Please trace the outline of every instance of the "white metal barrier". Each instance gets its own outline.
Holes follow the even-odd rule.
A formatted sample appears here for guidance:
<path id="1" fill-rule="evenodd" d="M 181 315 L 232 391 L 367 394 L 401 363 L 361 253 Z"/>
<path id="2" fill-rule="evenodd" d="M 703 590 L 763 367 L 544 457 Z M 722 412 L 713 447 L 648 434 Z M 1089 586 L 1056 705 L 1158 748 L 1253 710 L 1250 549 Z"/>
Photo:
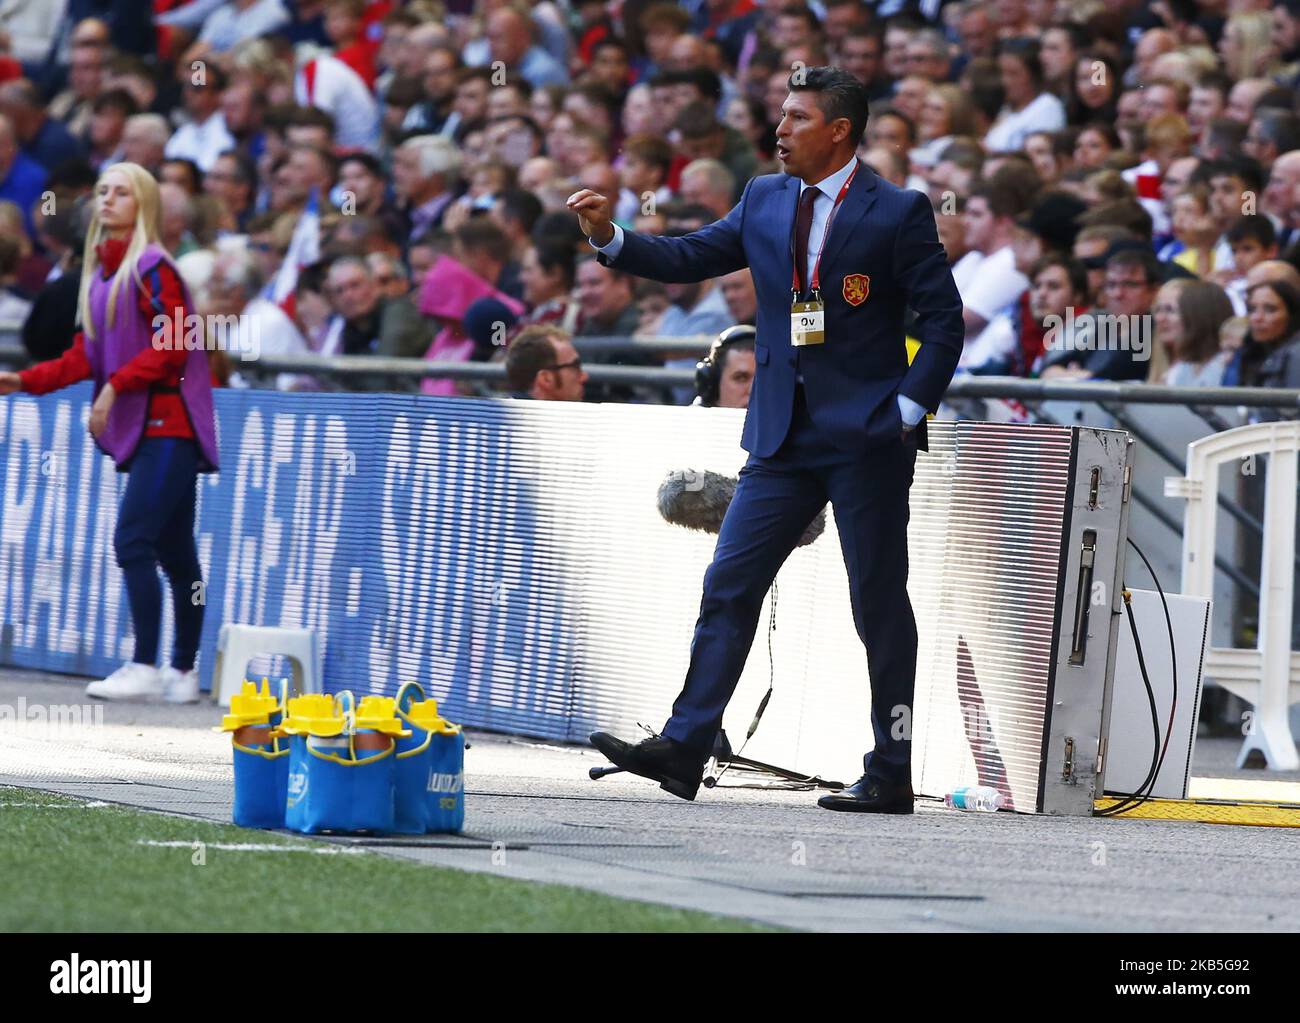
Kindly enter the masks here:
<path id="1" fill-rule="evenodd" d="M 1259 750 L 1272 770 L 1300 770 L 1300 759 L 1287 717 L 1290 704 L 1300 702 L 1300 656 L 1291 651 L 1297 502 L 1297 454 L 1300 450 L 1300 423 L 1290 421 L 1248 424 L 1189 443 L 1186 476 L 1166 478 L 1165 495 L 1186 499 L 1182 562 L 1182 593 L 1202 597 L 1213 598 L 1217 502 L 1221 465 L 1254 466 L 1254 459 L 1268 455 L 1264 505 L 1259 620 L 1256 648 L 1211 648 L 1206 656 L 1205 675 L 1251 704 L 1254 710 L 1238 760 L 1241 768 L 1252 751 Z"/>

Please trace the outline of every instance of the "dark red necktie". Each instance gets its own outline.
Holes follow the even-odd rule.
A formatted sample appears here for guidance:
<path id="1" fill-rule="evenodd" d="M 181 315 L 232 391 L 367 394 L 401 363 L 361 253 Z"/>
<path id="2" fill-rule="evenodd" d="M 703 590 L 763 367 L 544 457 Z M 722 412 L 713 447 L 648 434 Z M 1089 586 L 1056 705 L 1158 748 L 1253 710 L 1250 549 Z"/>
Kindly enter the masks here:
<path id="1" fill-rule="evenodd" d="M 808 269 L 808 255 L 809 239 L 813 218 L 813 208 L 818 192 L 815 187 L 807 187 L 801 192 L 796 221 L 795 250 L 795 267 L 800 283 L 802 292 L 806 292 L 811 286 L 810 281 L 805 279 Z"/>

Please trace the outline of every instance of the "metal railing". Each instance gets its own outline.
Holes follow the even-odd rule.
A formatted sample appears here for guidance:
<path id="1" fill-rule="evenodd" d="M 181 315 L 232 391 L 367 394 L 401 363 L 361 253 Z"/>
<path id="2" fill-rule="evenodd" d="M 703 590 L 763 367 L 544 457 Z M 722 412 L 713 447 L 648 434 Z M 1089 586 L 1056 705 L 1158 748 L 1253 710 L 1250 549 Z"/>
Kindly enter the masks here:
<path id="1" fill-rule="evenodd" d="M 947 391 L 947 398 L 991 398 L 1033 403 L 1049 401 L 1091 402 L 1114 414 L 1113 406 L 1141 404 L 1182 405 L 1195 411 L 1200 407 L 1271 408 L 1300 411 L 1300 389 L 1237 387 L 1178 387 L 1131 382 L 1063 382 L 1015 377 L 961 375 L 954 378 Z M 445 361 L 375 356 L 265 355 L 245 361 L 233 354 L 232 364 L 243 373 L 272 376 L 284 373 L 329 376 L 444 378 L 484 381 L 505 381 L 504 366 L 500 363 Z M 707 354 L 709 343 L 706 335 L 689 338 L 595 337 L 572 340 L 579 353 Z M 652 366 L 625 366 L 595 363 L 583 365 L 594 381 L 675 387 L 691 383 L 693 370 Z M 0 364 L 12 366 L 31 363 L 26 350 L 12 341 L 12 331 L 0 323 Z"/>
<path id="2" fill-rule="evenodd" d="M 1182 477 L 1186 472 L 1185 454 L 1161 440 L 1136 411 L 1142 406 L 1182 406 L 1204 423 L 1207 432 L 1220 432 L 1234 425 L 1214 409 L 1275 409 L 1289 415 L 1300 415 L 1300 389 L 1237 387 L 1176 387 L 1134 382 L 1096 382 L 1060 381 L 990 376 L 957 376 L 949 386 L 944 400 L 953 408 L 987 399 L 1019 401 L 1040 422 L 1056 422 L 1040 405 L 1050 402 L 1084 403 L 1100 409 L 1119 427 L 1129 432 L 1156 459 Z M 507 385 L 502 363 L 452 362 L 371 356 L 265 355 L 246 361 L 232 355 L 233 366 L 249 381 L 268 387 L 278 374 L 299 374 L 328 380 L 346 389 L 348 378 L 356 378 L 367 389 L 373 389 L 377 378 L 394 380 L 449 379 L 464 381 L 483 395 L 503 396 Z M 605 364 L 591 360 L 584 365 L 592 384 L 637 387 L 642 394 L 658 392 L 671 402 L 670 389 L 691 387 L 694 376 L 693 369 Z M 586 357 L 609 357 L 621 354 L 662 355 L 669 353 L 701 356 L 707 352 L 713 338 L 701 334 L 693 338 L 595 337 L 574 339 L 575 348 Z M 1136 482 L 1131 492 L 1134 500 L 1170 538 L 1182 536 L 1183 522 L 1158 500 L 1162 490 L 1139 487 Z M 1243 567 L 1216 555 L 1215 566 L 1241 593 L 1258 600 L 1260 586 Z M 1263 524 L 1260 519 L 1220 492 L 1216 502 L 1249 536 L 1262 537 Z M 11 326 L 0 324 L 0 365 L 24 365 L 31 362 Z M 977 407 L 972 418 L 982 418 L 982 409 Z"/>

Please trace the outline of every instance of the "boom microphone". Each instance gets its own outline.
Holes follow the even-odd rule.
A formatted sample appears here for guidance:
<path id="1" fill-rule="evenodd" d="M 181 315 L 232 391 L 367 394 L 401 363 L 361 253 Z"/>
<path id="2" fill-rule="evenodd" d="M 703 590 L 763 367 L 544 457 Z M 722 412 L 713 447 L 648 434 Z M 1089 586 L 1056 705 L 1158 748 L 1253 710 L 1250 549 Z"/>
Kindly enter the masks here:
<path id="1" fill-rule="evenodd" d="M 717 534 L 736 490 L 737 482 L 735 478 L 710 471 L 679 470 L 670 473 L 659 488 L 657 498 L 659 513 L 668 523 L 703 532 Z M 808 546 L 821 535 L 825 528 L 825 510 L 823 507 L 807 526 L 796 546 Z"/>

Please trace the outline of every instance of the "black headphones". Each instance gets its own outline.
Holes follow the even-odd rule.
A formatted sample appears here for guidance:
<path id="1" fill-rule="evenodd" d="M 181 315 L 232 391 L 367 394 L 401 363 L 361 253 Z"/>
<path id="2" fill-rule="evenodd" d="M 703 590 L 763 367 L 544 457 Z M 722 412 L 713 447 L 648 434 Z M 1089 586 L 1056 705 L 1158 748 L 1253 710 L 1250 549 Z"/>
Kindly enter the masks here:
<path id="1" fill-rule="evenodd" d="M 739 342 L 748 342 L 752 343 L 756 341 L 756 328 L 748 324 L 737 324 L 723 330 L 713 342 L 707 355 L 695 365 L 695 390 L 701 404 L 705 406 L 715 406 L 720 398 L 721 376 L 726 354 L 725 346 Z"/>

